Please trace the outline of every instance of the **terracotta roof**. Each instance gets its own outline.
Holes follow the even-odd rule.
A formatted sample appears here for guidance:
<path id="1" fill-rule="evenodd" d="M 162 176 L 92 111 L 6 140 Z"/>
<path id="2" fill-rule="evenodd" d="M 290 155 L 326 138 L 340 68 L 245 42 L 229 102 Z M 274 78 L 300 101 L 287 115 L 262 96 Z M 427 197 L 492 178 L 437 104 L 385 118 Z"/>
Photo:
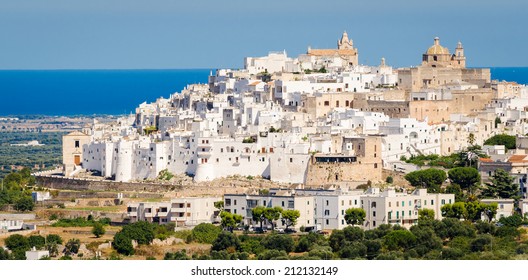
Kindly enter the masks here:
<path id="1" fill-rule="evenodd" d="M 525 162 L 528 160 L 525 160 L 526 156 L 527 155 L 512 155 L 508 160 L 508 162 Z"/>
<path id="2" fill-rule="evenodd" d="M 308 55 L 315 56 L 346 56 L 357 55 L 357 51 L 354 49 L 309 49 L 307 53 Z"/>
<path id="3" fill-rule="evenodd" d="M 478 159 L 482 162 L 493 162 L 493 160 L 489 158 L 480 158 Z"/>
<path id="4" fill-rule="evenodd" d="M 261 81 L 256 81 L 254 82 L 248 85 L 251 86 L 255 86 L 261 83 Z"/>

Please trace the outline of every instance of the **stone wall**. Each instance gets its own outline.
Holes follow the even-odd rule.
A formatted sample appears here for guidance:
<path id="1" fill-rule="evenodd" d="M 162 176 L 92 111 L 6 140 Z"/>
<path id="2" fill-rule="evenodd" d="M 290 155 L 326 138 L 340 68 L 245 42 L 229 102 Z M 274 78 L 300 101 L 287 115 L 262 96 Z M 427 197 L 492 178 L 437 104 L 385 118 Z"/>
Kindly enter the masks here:
<path id="1" fill-rule="evenodd" d="M 36 175 L 37 185 L 47 188 L 83 191 L 107 191 L 122 192 L 131 191 L 142 192 L 146 191 L 151 192 L 164 192 L 172 190 L 180 190 L 184 188 L 182 186 L 166 184 L 142 183 L 118 182 L 103 180 L 75 179 L 58 176 L 54 176 Z"/>

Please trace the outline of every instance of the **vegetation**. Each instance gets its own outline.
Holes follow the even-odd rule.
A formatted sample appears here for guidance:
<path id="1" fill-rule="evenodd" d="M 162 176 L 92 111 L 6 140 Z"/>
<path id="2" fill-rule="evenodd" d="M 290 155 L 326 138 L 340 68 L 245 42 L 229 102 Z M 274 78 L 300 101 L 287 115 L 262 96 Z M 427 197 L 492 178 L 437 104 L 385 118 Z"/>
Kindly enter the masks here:
<path id="1" fill-rule="evenodd" d="M 496 169 L 493 175 L 490 179 L 490 183 L 486 183 L 482 193 L 482 197 L 493 198 L 519 198 L 519 188 L 518 184 L 514 183 L 515 179 L 507 172 L 502 169 Z"/>
<path id="2" fill-rule="evenodd" d="M 65 245 L 65 254 L 69 256 L 70 255 L 76 254 L 79 252 L 80 244 L 80 240 L 78 239 L 70 239 Z"/>
<path id="3" fill-rule="evenodd" d="M 24 168 L 22 170 L 8 174 L 2 181 L 3 186 L 0 190 L 0 206 L 7 204 L 14 204 L 15 209 L 19 211 L 32 211 L 34 206 L 33 200 L 31 196 L 31 189 L 35 182 L 35 178 L 31 176 L 31 172 L 29 168 Z"/>
<path id="4" fill-rule="evenodd" d="M 300 216 L 300 214 L 299 210 L 283 210 L 282 213 L 281 219 L 284 223 L 286 225 L 286 229 L 289 229 L 290 226 L 294 226 L 297 222 Z"/>
<path id="5" fill-rule="evenodd" d="M 98 238 L 104 235 L 106 231 L 103 224 L 97 222 L 93 225 L 92 232 L 96 238 Z"/>
<path id="6" fill-rule="evenodd" d="M 474 194 L 477 187 L 480 182 L 481 178 L 479 173 L 477 169 L 470 167 L 458 167 L 452 169 L 448 171 L 448 176 L 451 182 L 459 186 L 464 191 L 470 194 Z"/>
<path id="7" fill-rule="evenodd" d="M 15 171 L 16 170 L 11 170 L 11 166 L 20 166 L 30 168 L 34 168 L 35 165 L 45 166 L 46 168 L 55 166 L 62 163 L 62 136 L 66 133 L 62 132 L 0 132 L 0 163 L 4 166 L 4 170 L 0 170 L 0 179 Z M 35 139 L 45 146 L 12 146 L 9 144 L 21 144 L 26 143 Z"/>
<path id="8" fill-rule="evenodd" d="M 221 224 L 223 228 L 228 230 L 228 231 L 232 232 L 234 228 L 238 227 L 242 222 L 243 218 L 241 215 L 235 214 L 229 213 L 231 212 L 222 211 L 220 214 L 221 220 Z"/>
<path id="9" fill-rule="evenodd" d="M 429 169 L 414 171 L 406 174 L 404 178 L 413 186 L 420 188 L 427 188 L 431 192 L 437 193 L 440 191 L 440 187 L 447 177 L 445 172 L 439 169 L 429 168 Z"/>
<path id="10" fill-rule="evenodd" d="M 132 240 L 134 240 L 139 244 L 146 245 L 151 243 L 155 236 L 155 231 L 156 225 L 143 221 L 138 222 L 126 225 L 115 235 L 112 244 L 113 248 L 117 250 L 118 253 L 126 255 L 130 255 L 134 254 L 134 248 L 133 250 Z"/>
<path id="11" fill-rule="evenodd" d="M 514 136 L 503 134 L 499 134 L 494 136 L 493 136 L 485 141 L 483 145 L 504 145 L 506 149 L 515 149 L 516 147 L 516 136 Z M 497 126 L 497 119 L 495 122 Z M 500 120 L 499 118 L 499 122 L 500 124 Z"/>
<path id="12" fill-rule="evenodd" d="M 222 231 L 222 229 L 212 224 L 206 223 L 202 223 L 193 228 L 192 233 L 193 240 L 197 242 L 211 244 L 218 236 Z"/>
<path id="13" fill-rule="evenodd" d="M 345 215 L 344 217 L 347 224 L 352 225 L 361 225 L 363 224 L 365 220 L 366 214 L 365 210 L 361 208 L 350 208 L 345 211 Z"/>
<path id="14" fill-rule="evenodd" d="M 92 218 L 77 217 L 72 219 L 63 218 L 52 224 L 53 227 L 92 227 L 96 225 L 94 224 L 109 225 L 110 223 L 110 219 L 108 218 L 103 218 L 97 221 Z"/>
<path id="15" fill-rule="evenodd" d="M 169 181 L 170 180 L 174 177 L 174 174 L 171 173 L 167 170 L 169 169 L 164 169 L 159 172 L 158 179 L 163 180 Z"/>

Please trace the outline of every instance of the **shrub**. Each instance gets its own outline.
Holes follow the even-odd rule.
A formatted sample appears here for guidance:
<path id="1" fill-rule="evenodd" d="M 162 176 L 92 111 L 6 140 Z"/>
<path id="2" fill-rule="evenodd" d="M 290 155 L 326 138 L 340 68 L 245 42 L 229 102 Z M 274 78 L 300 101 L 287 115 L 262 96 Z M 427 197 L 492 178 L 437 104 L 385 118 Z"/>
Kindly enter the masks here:
<path id="1" fill-rule="evenodd" d="M 105 234 L 106 230 L 105 230 L 103 225 L 99 223 L 95 223 L 92 229 L 92 233 L 98 238 Z"/>
<path id="2" fill-rule="evenodd" d="M 195 241 L 202 243 L 206 243 L 210 244 L 214 242 L 217 238 L 222 230 L 217 226 L 207 223 L 203 223 L 198 225 L 192 230 L 192 236 Z"/>

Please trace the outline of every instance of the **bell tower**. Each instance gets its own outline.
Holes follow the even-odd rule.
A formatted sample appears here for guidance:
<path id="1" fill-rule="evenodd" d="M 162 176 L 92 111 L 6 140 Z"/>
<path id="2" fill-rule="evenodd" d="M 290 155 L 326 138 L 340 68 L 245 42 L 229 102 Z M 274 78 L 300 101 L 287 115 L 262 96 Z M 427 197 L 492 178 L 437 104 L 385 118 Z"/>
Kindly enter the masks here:
<path id="1" fill-rule="evenodd" d="M 455 50 L 455 52 L 453 55 L 453 66 L 459 68 L 465 68 L 466 66 L 466 58 L 464 53 L 464 49 L 462 43 L 459 41 Z"/>

